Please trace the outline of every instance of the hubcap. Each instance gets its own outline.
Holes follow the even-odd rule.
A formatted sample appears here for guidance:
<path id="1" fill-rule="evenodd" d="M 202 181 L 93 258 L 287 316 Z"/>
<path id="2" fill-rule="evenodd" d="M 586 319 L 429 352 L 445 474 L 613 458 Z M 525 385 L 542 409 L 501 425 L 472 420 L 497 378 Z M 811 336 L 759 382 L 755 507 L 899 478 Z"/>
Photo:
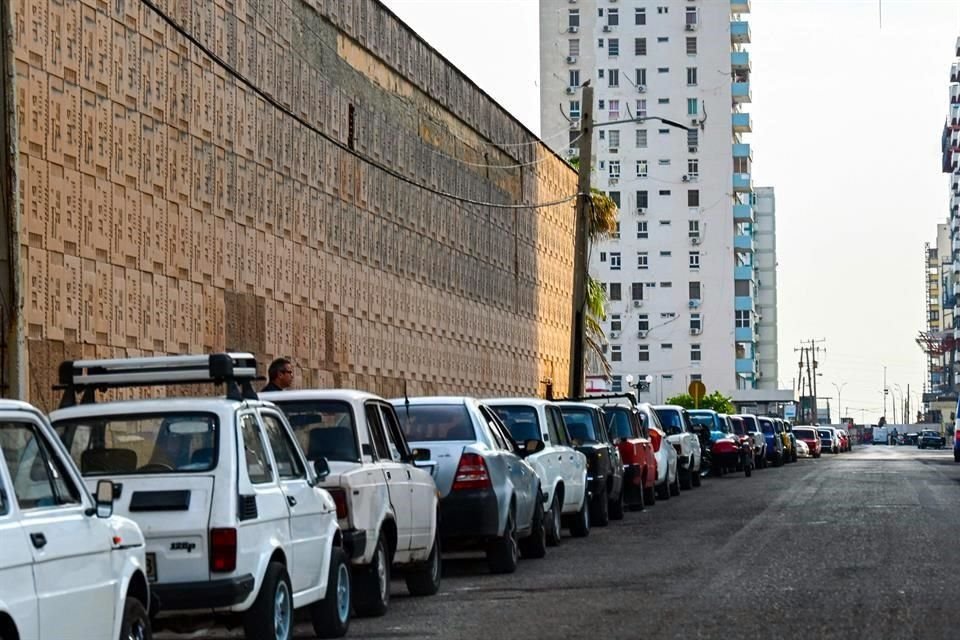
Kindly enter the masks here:
<path id="1" fill-rule="evenodd" d="M 509 528 L 508 535 L 508 540 L 510 547 L 511 556 L 514 562 L 517 562 L 519 555 L 519 551 L 513 519 L 513 515 L 511 513 L 508 517 L 507 527 Z"/>
<path id="2" fill-rule="evenodd" d="M 291 618 L 291 604 L 289 591 L 286 583 L 280 580 L 275 593 L 275 637 L 280 640 L 284 640 L 289 637 Z"/>
<path id="3" fill-rule="evenodd" d="M 128 633 L 127 640 L 144 640 L 145 636 L 144 620 L 136 620 L 131 626 Z"/>
<path id="4" fill-rule="evenodd" d="M 431 566 L 431 575 L 434 581 L 434 582 L 438 582 L 440 578 L 440 560 L 438 544 L 436 541 L 434 544 L 432 565 Z"/>
<path id="5" fill-rule="evenodd" d="M 553 534 L 558 538 L 560 537 L 561 523 L 561 519 L 560 508 L 559 504 L 555 499 L 552 511 L 553 530 Z"/>
<path id="6" fill-rule="evenodd" d="M 381 545 L 378 549 L 377 575 L 381 601 L 385 601 L 387 597 L 387 591 L 389 587 L 387 576 L 386 558 L 385 553 Z"/>
<path id="7" fill-rule="evenodd" d="M 346 563 L 341 563 L 337 571 L 336 597 L 337 599 L 337 613 L 341 623 L 345 623 L 348 617 L 350 608 L 350 589 L 348 569 Z"/>

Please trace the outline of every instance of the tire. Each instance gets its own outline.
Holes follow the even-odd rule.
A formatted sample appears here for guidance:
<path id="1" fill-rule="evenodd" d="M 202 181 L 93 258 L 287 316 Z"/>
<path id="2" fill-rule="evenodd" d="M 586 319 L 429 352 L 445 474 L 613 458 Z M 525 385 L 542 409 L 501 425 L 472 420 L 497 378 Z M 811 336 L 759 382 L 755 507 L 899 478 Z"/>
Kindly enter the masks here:
<path id="1" fill-rule="evenodd" d="M 150 622 L 148 614 L 142 603 L 135 598 L 127 597 L 125 601 L 120 636 L 120 640 L 151 640 L 152 634 Z"/>
<path id="2" fill-rule="evenodd" d="M 353 583 L 353 604 L 355 613 L 359 617 L 376 617 L 383 616 L 388 608 L 390 596 L 390 561 L 384 534 L 382 529 L 378 536 L 377 542 L 371 563 L 367 567 L 356 567 Z"/>
<path id="3" fill-rule="evenodd" d="M 678 477 L 680 488 L 685 490 L 689 490 L 693 488 L 693 471 L 690 469 L 684 469 L 680 468 L 682 469 L 678 469 Z"/>
<path id="4" fill-rule="evenodd" d="M 538 499 L 535 508 L 531 524 L 531 528 L 530 535 L 523 539 L 519 542 L 520 550 L 523 558 L 528 559 L 540 559 L 546 556 L 547 543 L 542 500 Z"/>
<path id="5" fill-rule="evenodd" d="M 700 468 L 692 471 L 692 483 L 693 487 L 700 487 L 702 483 L 701 470 Z M 701 468 L 702 466 L 702 459 L 701 461 Z"/>
<path id="6" fill-rule="evenodd" d="M 344 550 L 339 547 L 334 547 L 331 554 L 330 565 L 328 573 L 327 592 L 324 598 L 310 605 L 309 609 L 311 620 L 315 635 L 319 638 L 336 638 L 343 637 L 348 632 L 350 620 L 351 600 L 351 578 L 350 567 Z"/>
<path id="7" fill-rule="evenodd" d="M 655 505 L 657 500 L 657 494 L 655 485 L 654 487 L 641 487 L 641 492 L 643 496 L 643 501 L 646 506 L 651 506 Z"/>
<path id="8" fill-rule="evenodd" d="M 272 561 L 268 566 L 258 594 L 251 608 L 245 612 L 243 622 L 245 637 L 249 640 L 291 640 L 294 624 L 294 613 L 292 591 L 288 574 L 283 564 Z"/>
<path id="9" fill-rule="evenodd" d="M 641 511 L 645 510 L 646 506 L 644 492 L 643 490 L 635 492 L 638 499 L 637 502 L 630 503 L 628 507 L 631 511 Z M 624 487 L 623 491 L 626 491 L 626 487 Z"/>
<path id="10" fill-rule="evenodd" d="M 573 537 L 583 538 L 588 536 L 590 531 L 590 520 L 586 495 L 585 495 L 580 509 L 576 515 L 571 519 L 570 526 L 570 532 Z"/>
<path id="11" fill-rule="evenodd" d="M 711 470 L 712 474 L 716 477 L 723 477 L 724 473 L 723 465 L 719 464 L 715 464 Z"/>
<path id="12" fill-rule="evenodd" d="M 783 453 L 777 453 L 775 457 L 774 467 L 782 467 L 784 464 L 784 458 Z"/>
<path id="13" fill-rule="evenodd" d="M 519 561 L 519 548 L 516 530 L 514 509 L 512 507 L 508 513 L 503 535 L 489 543 L 486 550 L 486 556 L 489 569 L 492 573 L 501 574 L 509 574 L 515 572 Z"/>
<path id="14" fill-rule="evenodd" d="M 656 485 L 655 490 L 657 499 L 662 500 L 667 500 L 671 497 L 670 486 L 666 479 L 661 485 Z M 669 479 L 669 470 L 667 476 Z"/>
<path id="15" fill-rule="evenodd" d="M 561 543 L 562 513 L 562 507 L 557 493 L 555 491 L 551 507 L 548 513 L 547 540 L 547 545 L 555 547 Z"/>
<path id="16" fill-rule="evenodd" d="M 752 466 L 748 465 L 744 465 L 744 471 L 745 477 L 749 478 L 750 477 L 752 476 Z"/>
<path id="17" fill-rule="evenodd" d="M 610 518 L 609 511 L 609 500 L 606 487 L 605 485 L 603 489 L 599 495 L 595 497 L 590 506 L 590 523 L 591 527 L 603 527 L 608 526 Z"/>
<path id="18" fill-rule="evenodd" d="M 440 543 L 439 530 L 437 530 L 430 553 L 426 562 L 407 572 L 405 576 L 405 581 L 410 595 L 419 597 L 435 595 L 439 590 L 442 571 L 442 563 L 440 553 Z"/>
<path id="19" fill-rule="evenodd" d="M 679 496 L 681 491 L 679 468 L 675 475 L 674 482 L 670 486 L 670 494 L 673 496 Z"/>
<path id="20" fill-rule="evenodd" d="M 960 452 L 955 451 L 954 454 L 954 461 L 956 462 L 960 462 Z"/>
<path id="21" fill-rule="evenodd" d="M 611 520 L 621 520 L 625 517 L 624 500 L 623 489 L 621 485 L 621 490 L 616 499 L 610 500 L 609 509 L 609 515 Z"/>

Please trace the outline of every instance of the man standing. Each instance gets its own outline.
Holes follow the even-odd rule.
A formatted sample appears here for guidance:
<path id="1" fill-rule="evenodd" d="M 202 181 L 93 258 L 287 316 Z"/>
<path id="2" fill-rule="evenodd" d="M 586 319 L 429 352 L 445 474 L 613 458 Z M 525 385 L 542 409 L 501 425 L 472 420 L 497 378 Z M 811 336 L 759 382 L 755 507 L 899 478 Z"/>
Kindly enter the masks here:
<path id="1" fill-rule="evenodd" d="M 285 390 L 291 386 L 293 381 L 293 370 L 291 360 L 282 357 L 273 360 L 269 366 L 268 371 L 269 383 L 262 388 L 262 392 Z"/>

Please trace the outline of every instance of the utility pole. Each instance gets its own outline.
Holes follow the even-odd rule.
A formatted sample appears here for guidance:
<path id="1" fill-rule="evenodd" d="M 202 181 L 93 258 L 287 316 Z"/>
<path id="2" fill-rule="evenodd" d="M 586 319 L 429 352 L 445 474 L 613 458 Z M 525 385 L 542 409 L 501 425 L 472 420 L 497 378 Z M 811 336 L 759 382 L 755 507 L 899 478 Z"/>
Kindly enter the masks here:
<path id="1" fill-rule="evenodd" d="M 886 418 L 886 404 L 888 392 L 887 384 L 886 379 L 886 373 L 887 367 L 883 365 L 883 417 Z"/>
<path id="2" fill-rule="evenodd" d="M 588 237 L 588 222 L 592 198 L 591 193 L 593 102 L 593 88 L 588 81 L 582 88 L 581 111 L 581 128 L 579 142 L 578 195 L 576 202 L 576 211 L 573 286 L 573 323 L 571 341 L 571 352 L 569 393 L 570 397 L 583 397 L 585 381 L 584 371 L 585 361 L 585 328 Z"/>

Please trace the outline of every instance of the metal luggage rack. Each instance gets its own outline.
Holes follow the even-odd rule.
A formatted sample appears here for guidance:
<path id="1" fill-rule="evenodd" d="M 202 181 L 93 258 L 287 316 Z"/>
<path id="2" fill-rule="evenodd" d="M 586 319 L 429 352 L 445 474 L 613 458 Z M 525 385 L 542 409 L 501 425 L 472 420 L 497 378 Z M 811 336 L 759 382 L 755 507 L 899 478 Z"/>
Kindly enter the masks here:
<path id="1" fill-rule="evenodd" d="M 587 402 L 598 399 L 603 400 L 623 399 L 625 398 L 629 400 L 632 407 L 636 407 L 637 401 L 633 394 L 624 392 L 625 393 L 603 394 L 578 397 L 562 398 L 557 400 L 558 401 Z"/>
<path id="2" fill-rule="evenodd" d="M 210 354 L 64 361 L 58 369 L 58 384 L 53 388 L 64 392 L 58 407 L 62 408 L 83 404 L 92 404 L 96 402 L 96 392 L 110 389 L 195 384 L 226 384 L 226 397 L 233 400 L 259 399 L 252 382 L 265 379 L 257 376 L 256 358 L 251 353 L 231 352 Z"/>

